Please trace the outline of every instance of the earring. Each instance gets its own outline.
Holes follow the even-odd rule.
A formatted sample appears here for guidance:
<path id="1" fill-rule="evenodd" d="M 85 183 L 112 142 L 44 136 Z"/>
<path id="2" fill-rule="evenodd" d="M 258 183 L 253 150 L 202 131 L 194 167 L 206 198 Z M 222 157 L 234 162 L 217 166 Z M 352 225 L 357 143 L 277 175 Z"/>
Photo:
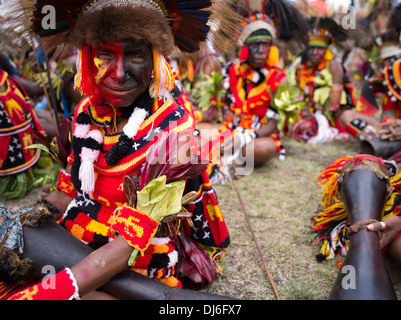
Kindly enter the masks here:
<path id="1" fill-rule="evenodd" d="M 272 46 L 270 47 L 269 56 L 267 62 L 269 66 L 273 66 L 277 64 L 279 61 L 279 51 L 277 47 L 276 46 Z"/>

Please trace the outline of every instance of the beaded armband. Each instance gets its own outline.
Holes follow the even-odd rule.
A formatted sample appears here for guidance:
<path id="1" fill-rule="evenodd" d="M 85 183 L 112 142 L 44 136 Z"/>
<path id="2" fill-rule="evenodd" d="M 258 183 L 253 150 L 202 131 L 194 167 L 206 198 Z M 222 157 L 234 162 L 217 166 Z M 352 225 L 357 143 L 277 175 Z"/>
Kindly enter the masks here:
<path id="1" fill-rule="evenodd" d="M 131 207 L 127 206 L 122 207 L 117 209 L 116 219 L 114 221 L 111 226 L 111 232 L 120 234 L 126 240 L 129 245 L 140 251 L 141 255 L 142 255 L 149 245 L 151 240 L 155 234 L 158 228 L 159 222 L 146 214 L 142 213 Z"/>

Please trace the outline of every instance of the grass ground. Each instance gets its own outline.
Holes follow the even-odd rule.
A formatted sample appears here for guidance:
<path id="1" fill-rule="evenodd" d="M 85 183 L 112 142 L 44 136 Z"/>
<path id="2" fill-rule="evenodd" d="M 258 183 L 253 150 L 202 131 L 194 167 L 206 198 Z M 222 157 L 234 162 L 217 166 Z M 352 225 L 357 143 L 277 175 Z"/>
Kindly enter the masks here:
<path id="1" fill-rule="evenodd" d="M 262 249 L 262 254 L 275 284 L 278 294 L 282 300 L 318 300 L 327 299 L 338 272 L 335 260 L 317 262 L 314 256 L 319 252 L 319 245 L 311 243 L 313 236 L 309 232 L 312 218 L 320 201 L 320 193 L 315 179 L 319 172 L 340 156 L 358 154 L 359 143 L 355 141 L 342 142 L 338 141 L 323 145 L 306 145 L 294 140 L 283 140 L 288 152 L 285 162 L 275 159 L 266 165 L 256 168 L 252 174 L 236 181 L 253 229 Z M 219 198 L 221 209 L 228 225 L 231 239 L 231 244 L 222 265 L 225 273 L 219 276 L 206 290 L 213 293 L 251 300 L 268 300 L 276 298 L 248 227 L 245 216 L 232 183 L 215 186 Z M 396 291 L 400 298 L 401 286 L 397 284 Z"/>
<path id="2" fill-rule="evenodd" d="M 327 300 L 338 271 L 335 260 L 318 263 L 314 257 L 319 251 L 319 245 L 311 243 L 313 236 L 309 232 L 312 218 L 320 201 L 320 195 L 315 179 L 319 172 L 340 156 L 358 154 L 359 143 L 355 141 L 341 142 L 337 141 L 322 145 L 306 145 L 294 140 L 283 139 L 287 152 L 286 161 L 272 160 L 269 164 L 256 168 L 253 173 L 236 181 L 239 190 L 249 216 L 253 230 L 260 244 L 263 256 L 274 282 L 281 300 Z M 227 254 L 222 264 L 225 273 L 218 276 L 214 282 L 203 290 L 212 293 L 248 300 L 274 300 L 276 297 L 268 278 L 250 232 L 236 192 L 232 182 L 224 185 L 215 185 L 221 209 L 228 225 L 231 239 L 231 244 L 227 250 Z M 36 199 L 40 199 L 40 189 L 30 191 L 26 198 L 6 202 L 9 207 L 19 207 L 30 204 Z M 395 286 L 399 299 L 401 296 L 401 284 Z"/>

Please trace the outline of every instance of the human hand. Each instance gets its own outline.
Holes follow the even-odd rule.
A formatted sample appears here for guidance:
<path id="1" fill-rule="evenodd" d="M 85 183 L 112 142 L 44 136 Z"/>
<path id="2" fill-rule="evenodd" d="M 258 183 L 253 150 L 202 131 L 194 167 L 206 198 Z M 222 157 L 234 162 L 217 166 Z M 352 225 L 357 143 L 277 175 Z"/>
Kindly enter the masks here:
<path id="1" fill-rule="evenodd" d="M 60 209 L 60 213 L 52 216 L 54 220 L 58 220 L 63 215 L 73 198 L 72 198 L 63 192 L 56 189 L 56 190 L 46 195 L 46 193 L 42 195 L 42 197 L 52 203 Z M 42 192 L 47 191 L 45 190 L 49 187 L 45 185 L 44 190 L 42 187 Z"/>
<path id="2" fill-rule="evenodd" d="M 41 192 L 42 192 L 41 196 L 44 200 L 52 191 L 52 184 L 46 184 L 41 187 Z"/>
<path id="3" fill-rule="evenodd" d="M 401 217 L 399 216 L 392 216 L 385 220 L 386 221 L 378 222 L 374 223 L 367 226 L 368 231 L 378 232 L 381 237 L 380 241 L 380 245 L 381 249 L 382 249 L 388 246 L 393 240 L 401 231 Z"/>
<path id="4" fill-rule="evenodd" d="M 256 135 L 254 131 L 250 130 L 244 130 L 240 131 L 238 130 L 232 135 L 226 139 L 225 140 L 221 150 L 222 156 L 236 158 L 239 154 L 239 153 L 244 146 L 252 142 L 256 137 Z"/>
<path id="5" fill-rule="evenodd" d="M 381 124 L 380 131 L 380 138 L 383 140 L 388 140 L 392 141 L 397 140 L 401 140 L 401 119 L 397 119 L 391 122 Z"/>
<path id="6" fill-rule="evenodd" d="M 303 108 L 301 111 L 301 117 L 304 119 L 313 119 L 311 120 L 315 119 L 315 116 L 313 112 L 308 108 Z"/>

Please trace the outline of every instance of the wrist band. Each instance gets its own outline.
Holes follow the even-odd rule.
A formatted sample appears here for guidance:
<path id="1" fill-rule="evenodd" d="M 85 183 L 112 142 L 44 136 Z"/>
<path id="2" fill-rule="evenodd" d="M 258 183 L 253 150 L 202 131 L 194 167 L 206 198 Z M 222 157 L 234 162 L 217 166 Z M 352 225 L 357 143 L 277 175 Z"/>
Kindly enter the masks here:
<path id="1" fill-rule="evenodd" d="M 67 173 L 64 169 L 61 169 L 57 180 L 56 188 L 61 191 L 62 191 L 69 196 L 73 198 L 75 198 L 77 194 L 77 193 L 74 187 L 71 179 L 71 175 Z"/>
<path id="2" fill-rule="evenodd" d="M 394 118 L 386 117 L 388 118 L 384 118 L 382 121 L 382 123 L 390 123 L 396 120 Z"/>
<path id="3" fill-rule="evenodd" d="M 70 300 L 74 299 L 79 300 L 80 298 L 78 293 L 79 289 L 77 283 L 73 274 L 69 268 L 65 268 L 65 269 L 57 273 L 48 279 L 31 286 L 26 289 L 19 292 L 10 297 L 10 300 Z"/>
<path id="4" fill-rule="evenodd" d="M 146 214 L 139 211 L 131 207 L 127 206 L 122 207 L 117 209 L 117 217 L 114 221 L 111 226 L 111 232 L 120 234 L 126 240 L 128 244 L 138 250 L 142 255 L 149 245 L 150 242 L 157 230 L 159 222 Z"/>

